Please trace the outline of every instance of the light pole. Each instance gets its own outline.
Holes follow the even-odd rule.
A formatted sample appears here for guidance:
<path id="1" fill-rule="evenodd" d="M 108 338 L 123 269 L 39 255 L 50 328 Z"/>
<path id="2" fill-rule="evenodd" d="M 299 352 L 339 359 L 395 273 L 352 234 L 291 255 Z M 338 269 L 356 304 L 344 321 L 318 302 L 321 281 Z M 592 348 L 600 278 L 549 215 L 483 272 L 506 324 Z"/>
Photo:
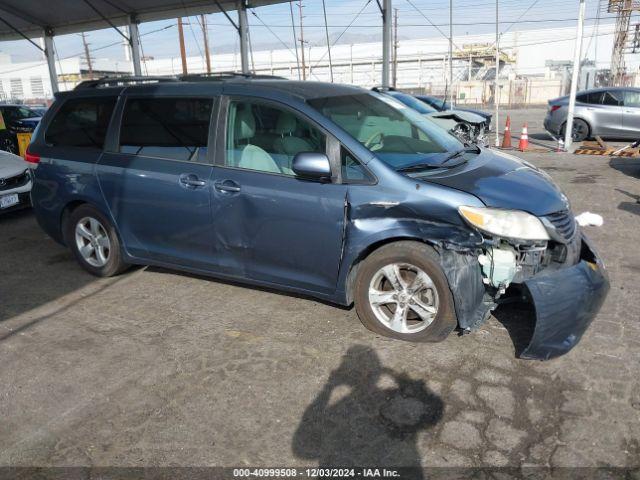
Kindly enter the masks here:
<path id="1" fill-rule="evenodd" d="M 496 49 L 495 70 L 494 93 L 495 115 L 494 113 L 495 135 L 495 146 L 500 147 L 499 130 L 499 69 L 500 65 L 499 42 L 499 0 L 496 0 Z"/>
<path id="2" fill-rule="evenodd" d="M 585 0 L 580 0 L 578 25 L 577 26 L 576 38 L 574 54 L 572 78 L 570 92 L 568 114 L 565 129 L 565 148 L 568 152 L 572 144 L 573 140 L 573 124 L 577 90 L 577 86 L 579 79 L 581 52 L 582 54 L 582 41 L 584 25 L 585 9 L 586 7 Z"/>
<path id="3" fill-rule="evenodd" d="M 449 10 L 450 16 L 449 46 L 449 94 L 450 100 L 449 102 L 452 109 L 454 96 L 453 87 L 453 0 L 450 0 L 450 6 Z"/>

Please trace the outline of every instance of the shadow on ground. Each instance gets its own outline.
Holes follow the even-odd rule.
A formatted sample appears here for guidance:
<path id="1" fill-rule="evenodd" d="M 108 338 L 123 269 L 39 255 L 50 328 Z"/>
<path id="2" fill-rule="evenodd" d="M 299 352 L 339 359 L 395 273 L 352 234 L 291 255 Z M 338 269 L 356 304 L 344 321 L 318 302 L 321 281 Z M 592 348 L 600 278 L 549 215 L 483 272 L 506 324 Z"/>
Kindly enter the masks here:
<path id="1" fill-rule="evenodd" d="M 292 440 L 292 450 L 297 457 L 318 462 L 320 466 L 352 465 L 366 467 L 421 467 L 421 460 L 417 446 L 417 437 L 419 432 L 430 429 L 440 421 L 443 415 L 444 404 L 440 397 L 431 391 L 422 380 L 415 380 L 402 373 L 384 367 L 375 351 L 368 346 L 356 345 L 349 348 L 338 368 L 331 373 L 325 385 L 305 411 Z"/>
<path id="2" fill-rule="evenodd" d="M 634 158 L 616 157 L 610 158 L 609 164 L 612 168 L 626 175 L 636 178 L 640 179 L 640 159 Z"/>
<path id="3" fill-rule="evenodd" d="M 351 310 L 352 306 L 345 306 L 319 298 L 301 293 L 287 291 L 260 285 L 251 284 L 249 280 L 245 281 L 218 277 L 213 274 L 209 275 L 189 272 L 181 270 L 174 270 L 163 267 L 151 266 L 147 266 L 145 271 L 149 272 L 170 275 L 178 275 L 201 280 L 235 286 L 236 287 L 266 292 L 277 295 L 311 301 L 319 303 L 343 310 Z"/>
<path id="4" fill-rule="evenodd" d="M 493 312 L 493 316 L 505 327 L 510 337 L 514 347 L 514 353 L 516 357 L 520 356 L 531 340 L 534 332 L 536 319 L 533 305 L 514 300 L 501 305 Z"/>
<path id="5" fill-rule="evenodd" d="M 0 278 L 0 322 L 16 316 L 56 300 L 93 282 L 97 279 L 83 270 L 75 261 L 70 251 L 51 240 L 39 227 L 31 210 L 20 210 L 0 215 Z"/>
<path id="6" fill-rule="evenodd" d="M 616 191 L 620 192 L 631 199 L 631 201 L 624 201 L 619 204 L 617 208 L 620 210 L 624 211 L 640 216 L 640 195 L 636 194 L 620 189 L 616 189 Z"/>

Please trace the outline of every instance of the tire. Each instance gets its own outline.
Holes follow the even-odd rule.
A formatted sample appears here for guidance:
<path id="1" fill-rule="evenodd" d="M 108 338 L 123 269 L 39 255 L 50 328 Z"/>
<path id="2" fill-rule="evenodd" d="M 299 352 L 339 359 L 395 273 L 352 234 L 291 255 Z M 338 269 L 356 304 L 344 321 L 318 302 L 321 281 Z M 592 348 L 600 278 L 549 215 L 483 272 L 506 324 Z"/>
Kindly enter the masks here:
<path id="1" fill-rule="evenodd" d="M 439 255 L 430 247 L 422 243 L 411 241 L 400 241 L 383 246 L 375 251 L 364 260 L 359 269 L 355 281 L 354 299 L 357 313 L 360 320 L 365 327 L 374 332 L 388 337 L 413 342 L 438 342 L 444 340 L 457 326 L 453 298 L 446 278 L 439 262 Z M 394 265 L 399 268 L 401 290 L 393 289 L 393 280 L 389 278 L 397 275 Z M 419 277 L 426 286 L 423 274 L 431 281 L 429 287 L 423 289 L 417 288 Z M 404 304 L 404 308 L 400 312 L 400 322 L 396 322 L 396 313 Z M 419 316 L 419 311 L 430 315 Z M 407 316 L 402 315 L 407 310 Z M 429 312 L 425 307 L 431 308 Z"/>
<path id="2" fill-rule="evenodd" d="M 85 204 L 78 207 L 71 212 L 65 224 L 65 240 L 80 265 L 91 274 L 100 277 L 111 277 L 123 272 L 130 266 L 122 260 L 121 246 L 119 239 L 112 224 L 103 214 L 93 207 Z M 88 248 L 82 252 L 80 246 L 81 244 Z"/>
<path id="3" fill-rule="evenodd" d="M 0 150 L 2 150 L 13 154 L 18 155 L 18 147 L 17 142 L 13 139 L 9 137 L 4 137 L 0 142 Z"/>
<path id="4" fill-rule="evenodd" d="M 590 128 L 587 122 L 581 119 L 575 118 L 573 122 L 573 134 L 572 134 L 574 142 L 580 142 L 584 141 L 589 138 L 590 134 Z M 566 121 L 561 128 L 560 136 L 564 139 L 566 130 Z"/>

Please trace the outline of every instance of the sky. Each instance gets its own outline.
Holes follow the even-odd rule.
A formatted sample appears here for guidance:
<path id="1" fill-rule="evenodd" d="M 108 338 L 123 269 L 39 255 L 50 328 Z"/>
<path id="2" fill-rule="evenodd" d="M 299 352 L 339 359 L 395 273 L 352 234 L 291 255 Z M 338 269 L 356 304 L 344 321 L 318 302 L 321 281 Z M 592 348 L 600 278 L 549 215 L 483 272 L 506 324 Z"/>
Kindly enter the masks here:
<path id="1" fill-rule="evenodd" d="M 376 0 L 326 0 L 327 20 L 331 43 L 361 43 L 381 40 L 381 16 Z M 499 0 L 501 32 L 576 25 L 579 0 Z M 394 0 L 393 7 L 397 10 L 399 39 L 426 38 L 449 35 L 449 0 Z M 287 48 L 292 49 L 294 44 L 290 4 L 286 3 L 250 9 L 248 14 L 251 43 L 254 51 Z M 454 35 L 495 32 L 495 0 L 452 0 Z M 179 57 L 179 47 L 176 20 L 145 23 L 140 26 L 143 56 L 156 58 Z M 238 49 L 237 33 L 222 14 L 206 15 L 211 54 L 231 52 Z M 304 39 L 312 45 L 327 45 L 322 0 L 303 0 Z M 100 58 L 125 59 L 121 36 L 111 28 L 87 33 L 86 37 L 93 57 Z M 26 41 L 0 42 L 0 52 L 11 55 L 14 62 L 41 60 L 40 52 Z M 187 54 L 191 56 L 203 55 L 202 31 L 198 17 L 185 18 L 185 39 Z M 81 35 L 74 34 L 55 37 L 55 45 L 59 58 L 84 55 Z M 586 25 L 612 23 L 615 18 L 606 12 L 607 0 L 587 0 Z M 298 1 L 293 1 L 293 10 L 296 33 L 300 35 Z M 640 22 L 640 17 L 634 15 L 632 23 Z"/>

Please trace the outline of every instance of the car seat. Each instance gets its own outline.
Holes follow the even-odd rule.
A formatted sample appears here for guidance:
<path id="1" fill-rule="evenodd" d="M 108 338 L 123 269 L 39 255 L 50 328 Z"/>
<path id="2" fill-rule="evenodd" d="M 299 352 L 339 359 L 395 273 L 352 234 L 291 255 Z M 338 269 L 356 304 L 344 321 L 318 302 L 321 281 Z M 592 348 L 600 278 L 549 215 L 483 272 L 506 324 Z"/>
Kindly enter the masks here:
<path id="1" fill-rule="evenodd" d="M 295 136 L 297 128 L 297 120 L 295 116 L 288 112 L 283 112 L 279 115 L 276 127 L 276 132 L 279 136 L 274 140 L 274 148 L 276 152 L 292 156 L 298 153 L 315 151 L 316 149 L 310 141 L 301 137 Z"/>
<path id="2" fill-rule="evenodd" d="M 235 125 L 235 141 L 247 140 L 247 145 L 243 148 L 238 166 L 241 168 L 276 173 L 282 173 L 273 159 L 266 151 L 259 147 L 250 143 L 255 134 L 256 128 L 255 119 L 251 110 L 246 109 L 237 111 Z"/>

